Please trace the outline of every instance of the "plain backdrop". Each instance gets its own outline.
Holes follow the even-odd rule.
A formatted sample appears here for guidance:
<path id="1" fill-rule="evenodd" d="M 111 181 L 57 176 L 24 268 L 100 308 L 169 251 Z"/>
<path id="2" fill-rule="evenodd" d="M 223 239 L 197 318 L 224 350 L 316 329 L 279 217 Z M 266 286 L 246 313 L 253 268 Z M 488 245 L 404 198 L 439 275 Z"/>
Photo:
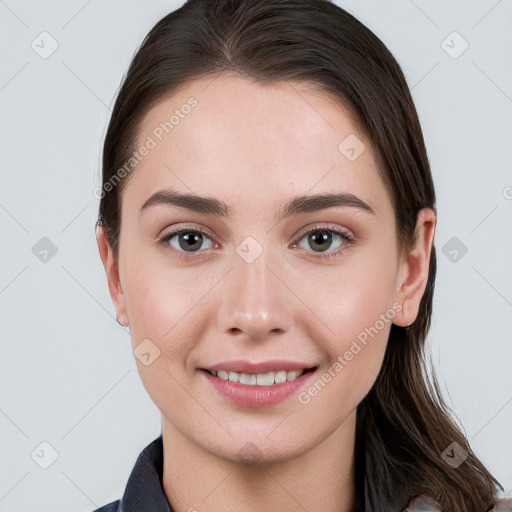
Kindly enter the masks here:
<path id="1" fill-rule="evenodd" d="M 0 359 L 0 511 L 86 512 L 120 497 L 139 451 L 160 434 L 160 414 L 140 383 L 128 333 L 116 323 L 94 235 L 98 203 L 92 192 L 99 183 L 101 145 L 117 89 L 132 57 L 144 36 L 159 19 L 183 2 L 157 0 L 56 0 L 52 1 L 0 0 L 0 219 L 1 241 L 0 290 L 1 351 Z M 337 3 L 354 14 L 383 40 L 401 64 L 413 94 L 422 123 L 438 195 L 438 224 L 436 238 L 439 266 L 429 344 L 443 393 L 479 457 L 509 491 L 512 486 L 512 335 L 512 0 L 341 0 Z"/>

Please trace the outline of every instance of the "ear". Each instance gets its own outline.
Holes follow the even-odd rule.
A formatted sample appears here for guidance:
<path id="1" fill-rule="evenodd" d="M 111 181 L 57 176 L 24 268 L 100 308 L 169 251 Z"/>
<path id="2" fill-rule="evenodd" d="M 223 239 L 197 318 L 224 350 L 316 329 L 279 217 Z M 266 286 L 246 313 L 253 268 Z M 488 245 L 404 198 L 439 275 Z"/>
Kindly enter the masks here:
<path id="1" fill-rule="evenodd" d="M 401 304 L 403 308 L 394 316 L 393 323 L 399 326 L 407 327 L 413 323 L 417 317 L 420 303 L 424 293 L 428 279 L 430 258 L 434 241 L 435 230 L 437 219 L 436 213 L 430 208 L 424 208 L 418 212 L 416 227 L 416 241 L 414 246 L 408 254 L 403 255 L 399 264 L 397 287 L 395 293 L 395 301 Z"/>
<path id="2" fill-rule="evenodd" d="M 101 259 L 106 272 L 109 290 L 115 309 L 118 322 L 124 326 L 128 326 L 129 322 L 126 310 L 126 306 L 124 294 L 121 285 L 119 277 L 118 259 L 114 255 L 113 251 L 108 241 L 105 228 L 99 224 L 96 230 L 96 237 Z"/>

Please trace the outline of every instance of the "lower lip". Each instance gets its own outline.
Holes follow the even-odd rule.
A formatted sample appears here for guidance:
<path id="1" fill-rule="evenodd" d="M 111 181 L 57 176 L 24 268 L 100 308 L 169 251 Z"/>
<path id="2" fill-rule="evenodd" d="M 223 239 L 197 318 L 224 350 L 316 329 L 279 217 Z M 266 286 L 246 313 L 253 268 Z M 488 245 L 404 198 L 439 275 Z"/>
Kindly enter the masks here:
<path id="1" fill-rule="evenodd" d="M 298 392 L 311 378 L 315 374 L 316 370 L 305 373 L 294 380 L 276 384 L 269 386 L 251 385 L 247 385 L 225 380 L 212 375 L 205 370 L 201 370 L 208 383 L 218 392 L 227 398 L 240 405 L 255 408 L 272 406 L 284 401 L 292 395 Z"/>

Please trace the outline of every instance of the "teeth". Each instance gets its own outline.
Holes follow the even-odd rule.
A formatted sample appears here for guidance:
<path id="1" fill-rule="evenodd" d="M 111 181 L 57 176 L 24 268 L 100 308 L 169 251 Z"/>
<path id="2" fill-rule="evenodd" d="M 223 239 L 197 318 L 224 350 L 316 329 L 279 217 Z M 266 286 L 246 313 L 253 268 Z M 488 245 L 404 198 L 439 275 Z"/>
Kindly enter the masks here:
<path id="1" fill-rule="evenodd" d="M 287 379 L 287 372 L 283 370 L 276 372 L 274 377 L 275 383 L 281 383 L 286 381 Z"/>
<path id="2" fill-rule="evenodd" d="M 249 385 L 256 385 L 257 381 L 257 377 L 256 374 L 252 374 L 242 373 L 241 375 L 240 373 L 239 383 Z"/>
<path id="3" fill-rule="evenodd" d="M 257 385 L 265 386 L 269 386 L 274 384 L 274 373 L 272 372 L 266 372 L 268 373 L 257 374 L 256 377 L 256 381 Z"/>
<path id="4" fill-rule="evenodd" d="M 275 372 L 270 372 L 257 374 L 239 373 L 232 371 L 221 370 L 217 371 L 210 371 L 210 373 L 224 380 L 228 380 L 232 382 L 238 382 L 242 384 L 249 385 L 271 386 L 276 383 L 282 383 L 286 381 L 292 381 L 304 373 L 304 370 L 294 370 L 288 371 L 282 370 Z"/>

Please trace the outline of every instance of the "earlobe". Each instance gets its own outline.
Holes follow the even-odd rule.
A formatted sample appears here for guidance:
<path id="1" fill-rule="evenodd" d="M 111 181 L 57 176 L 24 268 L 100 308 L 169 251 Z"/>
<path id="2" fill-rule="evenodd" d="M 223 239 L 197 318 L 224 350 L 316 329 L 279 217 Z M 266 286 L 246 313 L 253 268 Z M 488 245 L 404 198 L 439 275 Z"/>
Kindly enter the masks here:
<path id="1" fill-rule="evenodd" d="M 110 295 L 115 308 L 117 321 L 123 326 L 128 326 L 129 322 L 126 310 L 125 299 L 119 276 L 118 260 L 115 256 L 112 248 L 107 238 L 105 228 L 100 225 L 96 230 L 96 237 L 101 260 L 105 269 Z"/>
<path id="2" fill-rule="evenodd" d="M 395 317 L 393 323 L 399 326 L 406 327 L 414 323 L 417 317 L 421 300 L 425 291 L 428 279 L 430 258 L 434 241 L 435 230 L 437 218 L 436 213 L 430 208 L 424 208 L 418 212 L 416 227 L 416 242 L 413 248 L 402 259 L 399 265 L 397 284 L 395 295 L 395 301 L 403 305 L 400 311 Z"/>

